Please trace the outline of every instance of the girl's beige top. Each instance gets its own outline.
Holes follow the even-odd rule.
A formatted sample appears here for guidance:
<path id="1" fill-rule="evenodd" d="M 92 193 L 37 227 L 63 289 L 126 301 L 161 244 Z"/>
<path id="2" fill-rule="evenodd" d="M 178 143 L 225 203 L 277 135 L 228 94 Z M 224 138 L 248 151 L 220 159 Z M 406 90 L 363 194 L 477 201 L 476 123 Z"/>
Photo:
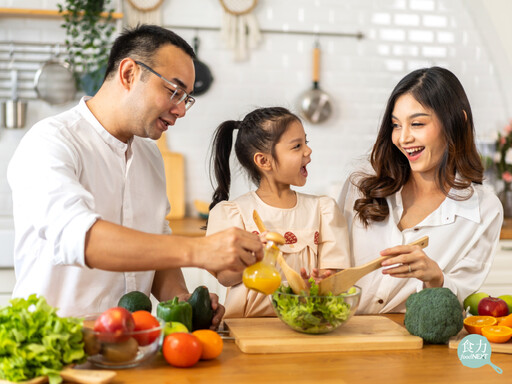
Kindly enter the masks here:
<path id="1" fill-rule="evenodd" d="M 297 203 L 295 207 L 287 209 L 283 209 L 270 206 L 263 202 L 254 191 L 252 191 L 232 201 L 223 201 L 213 208 L 209 215 L 207 235 L 235 226 L 252 232 L 259 233 L 253 218 L 253 210 L 257 210 L 267 230 L 280 233 L 285 237 L 287 243 L 279 246 L 287 263 L 298 272 L 303 266 L 309 274 L 313 268 L 328 269 L 340 269 L 350 266 L 348 234 L 346 222 L 334 199 L 326 196 L 317 196 L 297 193 Z M 225 318 L 246 317 L 275 316 L 268 297 L 264 295 L 248 289 L 241 283 L 228 289 L 225 303 L 226 311 Z M 284 282 L 286 277 L 281 273 Z M 279 265 L 275 266 L 280 270 Z"/>

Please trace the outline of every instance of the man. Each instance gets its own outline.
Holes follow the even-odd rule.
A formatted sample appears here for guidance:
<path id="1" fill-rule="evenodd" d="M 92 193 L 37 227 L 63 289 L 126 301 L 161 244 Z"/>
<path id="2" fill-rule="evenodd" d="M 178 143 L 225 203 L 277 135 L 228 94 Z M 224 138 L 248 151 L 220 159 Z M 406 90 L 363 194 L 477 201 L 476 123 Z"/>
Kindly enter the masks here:
<path id="1" fill-rule="evenodd" d="M 177 295 L 185 298 L 188 293 L 180 267 L 195 266 L 214 271 L 240 270 L 262 258 L 262 247 L 257 235 L 233 228 L 214 236 L 196 239 L 171 235 L 166 216 L 170 207 L 166 195 L 163 161 L 154 140 L 177 121 L 195 101 L 190 95 L 194 81 L 193 50 L 182 38 L 163 28 L 145 25 L 126 31 L 116 39 L 112 48 L 103 85 L 95 96 L 83 98 L 77 106 L 61 114 L 39 121 L 22 139 L 8 167 L 8 180 L 12 190 L 15 228 L 15 269 L 17 280 L 12 296 L 25 297 L 33 293 L 44 295 L 50 304 L 60 308 L 59 314 L 68 316 L 99 312 L 115 306 L 124 293 L 136 290 L 153 294 L 159 300 L 167 300 Z M 219 322 L 224 311 L 213 294 L 214 326 Z"/>

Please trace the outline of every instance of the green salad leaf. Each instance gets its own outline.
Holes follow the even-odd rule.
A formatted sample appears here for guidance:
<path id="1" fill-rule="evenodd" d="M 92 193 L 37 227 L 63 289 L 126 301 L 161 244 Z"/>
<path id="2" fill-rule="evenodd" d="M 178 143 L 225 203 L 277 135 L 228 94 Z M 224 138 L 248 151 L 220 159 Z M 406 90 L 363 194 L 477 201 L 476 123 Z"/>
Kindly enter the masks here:
<path id="1" fill-rule="evenodd" d="M 65 365 L 84 362 L 86 356 L 83 348 L 82 319 L 74 318 L 62 318 L 56 315 L 57 310 L 49 305 L 43 297 L 38 297 L 34 294 L 25 299 L 19 298 L 10 300 L 10 305 L 0 309 L 0 378 L 6 380 L 17 382 L 31 379 L 38 376 L 48 376 L 51 384 L 56 384 L 62 381 L 59 373 Z"/>
<path id="2" fill-rule="evenodd" d="M 325 333 L 335 328 L 348 319 L 350 311 L 350 305 L 344 301 L 342 296 L 335 296 L 331 293 L 325 296 L 318 296 L 318 286 L 312 278 L 309 281 L 311 285 L 309 294 L 302 291 L 300 295 L 294 295 L 290 287 L 282 285 L 273 293 L 272 298 L 274 307 L 282 319 L 293 328 L 306 333 Z M 285 293 L 290 295 L 281 295 L 278 293 Z"/>

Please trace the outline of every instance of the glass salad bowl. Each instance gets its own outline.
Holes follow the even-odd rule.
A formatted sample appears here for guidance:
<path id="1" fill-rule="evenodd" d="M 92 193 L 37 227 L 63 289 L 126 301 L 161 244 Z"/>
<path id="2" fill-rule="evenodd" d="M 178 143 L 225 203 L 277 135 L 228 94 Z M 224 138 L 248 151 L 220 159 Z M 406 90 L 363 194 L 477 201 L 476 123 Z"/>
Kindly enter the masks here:
<path id="1" fill-rule="evenodd" d="M 359 304 L 361 293 L 361 288 L 357 286 L 352 286 L 348 291 L 336 296 L 331 294 L 326 296 L 294 294 L 291 289 L 287 285 L 282 285 L 270 296 L 273 308 L 279 319 L 293 330 L 304 333 L 311 334 L 322 334 L 331 332 L 347 322 L 356 311 Z"/>
<path id="2" fill-rule="evenodd" d="M 116 369 L 131 368 L 137 366 L 153 357 L 158 352 L 162 339 L 164 323 L 160 321 L 160 326 L 149 329 L 137 331 L 118 332 L 114 333 L 94 331 L 94 324 L 99 314 L 85 316 L 82 330 L 83 334 L 85 352 L 88 356 L 88 361 L 98 367 Z"/>

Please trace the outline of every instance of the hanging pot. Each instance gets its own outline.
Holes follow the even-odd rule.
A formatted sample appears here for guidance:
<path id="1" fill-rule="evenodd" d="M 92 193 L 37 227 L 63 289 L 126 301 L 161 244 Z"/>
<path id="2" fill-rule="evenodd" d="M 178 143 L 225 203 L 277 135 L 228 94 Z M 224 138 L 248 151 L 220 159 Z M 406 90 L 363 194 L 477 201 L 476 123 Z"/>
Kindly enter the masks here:
<path id="1" fill-rule="evenodd" d="M 318 42 L 316 42 L 313 51 L 313 85 L 312 89 L 305 92 L 299 97 L 299 112 L 302 117 L 312 124 L 316 124 L 324 122 L 331 116 L 333 108 L 331 96 L 320 89 L 319 85 L 320 63 L 320 48 Z"/>
<path id="2" fill-rule="evenodd" d="M 25 101 L 15 100 L 8 100 L 3 102 L 1 106 L 2 112 L 2 126 L 9 129 L 22 128 L 25 126 L 26 120 L 26 114 L 27 104 Z"/>
<path id="3" fill-rule="evenodd" d="M 196 54 L 196 59 L 194 59 L 195 74 L 195 78 L 193 95 L 196 96 L 201 95 L 207 92 L 211 85 L 213 81 L 213 77 L 211 72 L 208 66 L 198 58 L 199 38 L 196 36 L 193 41 L 194 41 L 194 50 Z"/>

